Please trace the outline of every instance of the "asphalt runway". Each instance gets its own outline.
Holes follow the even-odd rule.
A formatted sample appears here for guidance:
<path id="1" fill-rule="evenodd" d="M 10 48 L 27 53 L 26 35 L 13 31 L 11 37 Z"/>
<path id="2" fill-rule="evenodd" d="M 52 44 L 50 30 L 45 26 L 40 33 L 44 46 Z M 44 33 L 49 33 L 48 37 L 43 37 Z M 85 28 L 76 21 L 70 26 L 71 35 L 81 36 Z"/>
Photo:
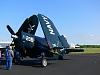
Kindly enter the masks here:
<path id="1" fill-rule="evenodd" d="M 26 60 L 26 58 L 22 63 L 21 65 L 13 65 L 12 69 L 8 71 L 9 70 L 4 70 L 4 65 L 0 65 L 0 75 L 100 75 L 100 54 L 69 54 L 67 55 L 66 55 L 64 60 L 50 60 L 49 58 L 48 62 L 48 66 L 44 68 L 42 68 L 39 64 L 38 62 L 38 64 L 36 63 L 39 61 L 30 59 Z"/>

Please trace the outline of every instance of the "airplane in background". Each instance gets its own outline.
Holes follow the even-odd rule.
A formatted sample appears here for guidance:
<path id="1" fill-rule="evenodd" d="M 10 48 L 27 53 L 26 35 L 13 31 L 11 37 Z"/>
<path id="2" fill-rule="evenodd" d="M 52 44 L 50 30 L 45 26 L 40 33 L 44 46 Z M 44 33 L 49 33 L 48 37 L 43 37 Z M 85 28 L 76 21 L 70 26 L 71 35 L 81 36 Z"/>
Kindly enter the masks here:
<path id="1" fill-rule="evenodd" d="M 23 57 L 29 56 L 31 58 L 39 58 L 41 62 L 41 64 L 43 67 L 47 66 L 47 57 L 52 57 L 56 54 L 58 57 L 58 59 L 63 60 L 64 53 L 65 54 L 69 54 L 67 53 L 71 52 L 71 49 L 69 49 L 69 45 L 66 38 L 62 35 L 59 34 L 56 28 L 51 20 L 47 17 L 41 14 L 37 14 L 39 15 L 34 15 L 26 19 L 22 25 L 16 33 L 15 33 L 9 25 L 7 25 L 7 28 L 11 34 L 12 39 L 13 38 L 15 54 L 15 56 L 18 51 L 19 53 L 20 54 L 16 56 Z M 43 38 L 40 37 L 35 35 L 35 33 L 37 29 L 38 25 L 41 25 L 43 32 L 45 37 Z M 82 51 L 84 50 L 79 50 Z"/>

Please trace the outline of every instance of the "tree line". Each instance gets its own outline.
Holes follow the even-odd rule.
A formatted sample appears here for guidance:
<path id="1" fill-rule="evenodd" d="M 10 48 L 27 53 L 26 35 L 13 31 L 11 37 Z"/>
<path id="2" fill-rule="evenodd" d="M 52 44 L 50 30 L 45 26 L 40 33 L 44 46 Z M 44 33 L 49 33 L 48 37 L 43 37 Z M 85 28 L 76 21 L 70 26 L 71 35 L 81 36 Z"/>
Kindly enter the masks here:
<path id="1" fill-rule="evenodd" d="M 100 48 L 100 45 L 80 45 L 80 48 Z"/>

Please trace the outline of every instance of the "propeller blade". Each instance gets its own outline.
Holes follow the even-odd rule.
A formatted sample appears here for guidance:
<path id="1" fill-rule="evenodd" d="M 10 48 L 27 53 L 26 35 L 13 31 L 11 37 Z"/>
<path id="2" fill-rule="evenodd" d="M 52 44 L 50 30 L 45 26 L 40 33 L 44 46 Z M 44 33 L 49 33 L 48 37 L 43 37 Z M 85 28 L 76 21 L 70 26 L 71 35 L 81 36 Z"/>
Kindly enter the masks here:
<path id="1" fill-rule="evenodd" d="M 7 28 L 9 32 L 13 35 L 15 35 L 15 33 L 9 25 L 7 25 Z"/>

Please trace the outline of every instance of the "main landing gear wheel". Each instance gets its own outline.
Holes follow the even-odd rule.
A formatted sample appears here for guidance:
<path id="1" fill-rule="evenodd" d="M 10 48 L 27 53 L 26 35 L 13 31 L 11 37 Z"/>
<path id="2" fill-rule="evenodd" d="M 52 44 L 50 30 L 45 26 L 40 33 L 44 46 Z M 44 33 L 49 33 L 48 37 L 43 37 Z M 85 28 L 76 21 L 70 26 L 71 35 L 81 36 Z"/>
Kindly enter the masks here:
<path id="1" fill-rule="evenodd" d="M 42 53 L 41 56 L 42 56 L 41 59 L 41 65 L 42 67 L 46 67 L 47 65 L 47 59 L 45 57 L 45 53 Z"/>
<path id="2" fill-rule="evenodd" d="M 42 67 L 46 67 L 47 65 L 47 59 L 45 58 L 44 57 L 41 61 L 41 63 Z"/>

